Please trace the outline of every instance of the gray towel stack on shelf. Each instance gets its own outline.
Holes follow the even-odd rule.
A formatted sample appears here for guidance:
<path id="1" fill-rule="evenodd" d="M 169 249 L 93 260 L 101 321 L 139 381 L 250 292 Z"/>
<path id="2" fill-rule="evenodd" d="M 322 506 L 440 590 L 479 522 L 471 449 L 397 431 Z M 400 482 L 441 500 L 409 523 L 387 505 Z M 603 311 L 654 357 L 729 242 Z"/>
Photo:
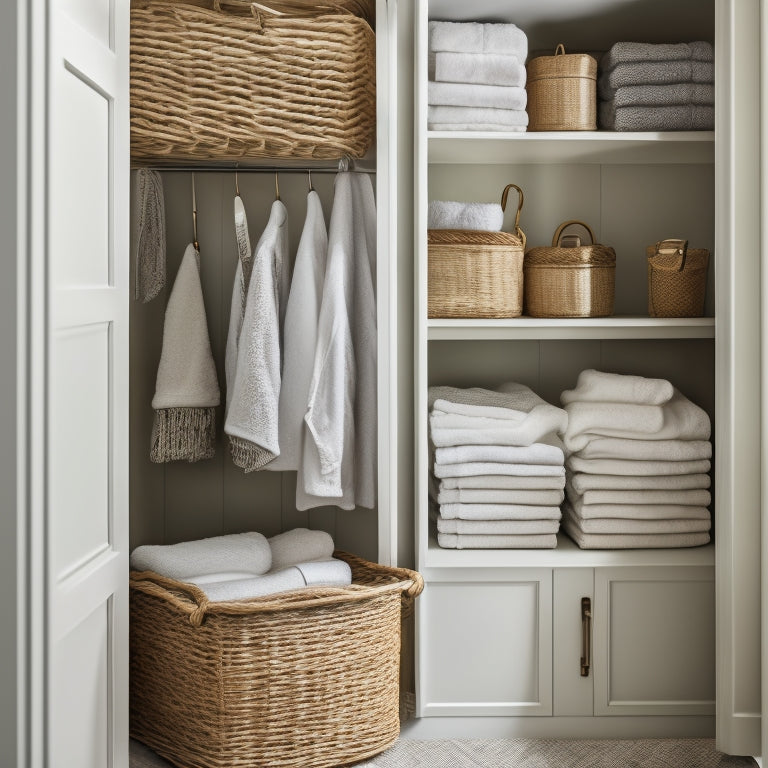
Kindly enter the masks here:
<path id="1" fill-rule="evenodd" d="M 711 465 L 710 420 L 705 411 L 686 398 L 666 380 L 585 370 L 579 376 L 576 388 L 562 392 L 561 401 L 568 415 L 568 425 L 564 439 L 566 450 L 567 500 L 563 506 L 563 528 L 581 548 L 588 549 L 692 547 L 709 543 L 711 526 L 709 476 Z"/>
<path id="2" fill-rule="evenodd" d="M 527 36 L 516 25 L 509 23 L 487 23 L 430 21 L 429 29 L 428 129 L 439 131 L 525 131 L 528 124 L 525 63 L 528 50 Z"/>
<path id="3" fill-rule="evenodd" d="M 431 514 L 436 523 L 438 545 L 447 548 L 492 548 L 509 549 L 554 548 L 561 517 L 560 505 L 564 497 L 565 474 L 562 436 L 566 425 L 565 411 L 544 401 L 523 384 L 508 383 L 495 390 L 475 388 L 433 387 L 429 389 L 429 424 L 433 466 L 430 481 Z"/>
<path id="4" fill-rule="evenodd" d="M 598 112 L 599 126 L 604 129 L 619 131 L 655 131 L 714 130 L 714 50 L 711 43 L 702 40 L 689 43 L 661 44 L 618 42 L 600 60 L 598 83 Z"/>

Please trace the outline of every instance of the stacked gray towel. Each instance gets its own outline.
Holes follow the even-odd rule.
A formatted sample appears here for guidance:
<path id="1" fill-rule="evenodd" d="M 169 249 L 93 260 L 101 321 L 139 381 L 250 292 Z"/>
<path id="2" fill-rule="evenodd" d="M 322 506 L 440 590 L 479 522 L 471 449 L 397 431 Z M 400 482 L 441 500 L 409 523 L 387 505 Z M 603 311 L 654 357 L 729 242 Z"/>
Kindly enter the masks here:
<path id="1" fill-rule="evenodd" d="M 436 523 L 438 545 L 448 548 L 555 548 L 561 515 L 560 505 L 564 497 L 565 474 L 563 445 L 561 439 L 566 423 L 565 411 L 544 401 L 523 384 L 508 383 L 495 390 L 477 388 L 431 387 L 429 391 L 430 415 L 430 435 L 433 463 L 430 481 L 431 514 Z"/>
<path id="2" fill-rule="evenodd" d="M 564 438 L 566 449 L 566 501 L 563 507 L 563 528 L 582 549 L 691 547 L 706 544 L 710 539 L 710 475 L 712 448 L 710 438 L 710 421 L 705 411 L 686 398 L 666 380 L 584 370 L 579 376 L 576 388 L 562 392 L 561 401 L 568 415 L 568 425 Z"/>
<path id="3" fill-rule="evenodd" d="M 660 44 L 621 42 L 615 44 L 600 60 L 598 84 L 598 119 L 601 128 L 618 131 L 649 131 L 712 130 L 714 126 L 714 51 L 711 42 L 697 41 L 689 43 Z"/>
<path id="4" fill-rule="evenodd" d="M 527 36 L 515 25 L 507 23 L 487 23 L 430 21 L 429 29 L 428 129 L 432 130 L 457 131 L 525 131 L 528 124 L 525 62 L 528 50 Z"/>

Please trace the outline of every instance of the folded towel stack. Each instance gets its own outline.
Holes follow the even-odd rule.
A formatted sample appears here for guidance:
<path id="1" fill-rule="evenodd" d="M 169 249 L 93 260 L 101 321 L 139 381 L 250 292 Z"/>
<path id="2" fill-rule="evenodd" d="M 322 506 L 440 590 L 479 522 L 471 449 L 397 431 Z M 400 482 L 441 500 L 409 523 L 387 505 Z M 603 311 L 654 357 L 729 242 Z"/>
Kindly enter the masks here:
<path id="1" fill-rule="evenodd" d="M 566 411 L 544 401 L 523 384 L 508 383 L 495 390 L 475 388 L 431 387 L 429 391 L 431 448 L 433 453 L 433 473 L 430 479 L 431 515 L 436 522 L 438 545 L 448 548 L 554 548 L 561 515 L 560 509 L 565 487 L 564 448 L 560 438 L 566 427 Z"/>
<path id="2" fill-rule="evenodd" d="M 563 528 L 582 549 L 691 547 L 708 543 L 710 539 L 710 475 L 712 451 L 709 416 L 665 380 L 584 370 L 579 376 L 576 388 L 562 392 L 561 401 L 568 415 L 568 424 L 564 439 L 566 450 L 567 500 L 563 507 Z"/>
<path id="3" fill-rule="evenodd" d="M 528 50 L 527 36 L 515 24 L 430 21 L 429 29 L 428 129 L 432 130 L 459 131 L 525 131 L 528 124 L 525 62 Z"/>
<path id="4" fill-rule="evenodd" d="M 600 128 L 618 131 L 714 130 L 714 47 L 709 42 L 697 41 L 692 43 L 660 44 L 625 42 L 616 43 L 601 59 L 599 68 L 598 91 L 598 116 Z"/>

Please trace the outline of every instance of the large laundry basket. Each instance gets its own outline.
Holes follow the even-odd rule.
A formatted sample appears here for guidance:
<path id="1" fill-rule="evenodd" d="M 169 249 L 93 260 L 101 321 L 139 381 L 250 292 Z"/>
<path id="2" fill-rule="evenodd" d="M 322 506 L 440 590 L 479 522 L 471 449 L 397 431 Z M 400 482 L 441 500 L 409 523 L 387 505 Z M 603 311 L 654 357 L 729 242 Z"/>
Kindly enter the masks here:
<path id="1" fill-rule="evenodd" d="M 260 768 L 336 766 L 368 758 L 391 746 L 399 735 L 401 620 L 423 587 L 422 577 L 414 571 L 377 565 L 345 553 L 334 553 L 352 568 L 353 582 L 350 587 L 307 589 L 247 601 L 209 603 L 201 589 L 147 572 L 131 574 L 130 734 L 181 768 Z"/>

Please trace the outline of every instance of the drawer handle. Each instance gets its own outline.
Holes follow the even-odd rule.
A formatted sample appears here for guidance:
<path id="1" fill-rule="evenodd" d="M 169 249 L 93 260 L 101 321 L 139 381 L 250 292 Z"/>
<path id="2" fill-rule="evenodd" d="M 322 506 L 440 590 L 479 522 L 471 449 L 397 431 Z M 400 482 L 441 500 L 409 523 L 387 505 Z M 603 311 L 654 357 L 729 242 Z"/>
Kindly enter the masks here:
<path id="1" fill-rule="evenodd" d="M 592 617 L 591 610 L 591 599 L 588 597 L 582 597 L 581 602 L 582 630 L 582 653 L 580 663 L 580 673 L 582 677 L 589 677 L 591 663 L 590 661 L 591 643 L 591 621 Z"/>

